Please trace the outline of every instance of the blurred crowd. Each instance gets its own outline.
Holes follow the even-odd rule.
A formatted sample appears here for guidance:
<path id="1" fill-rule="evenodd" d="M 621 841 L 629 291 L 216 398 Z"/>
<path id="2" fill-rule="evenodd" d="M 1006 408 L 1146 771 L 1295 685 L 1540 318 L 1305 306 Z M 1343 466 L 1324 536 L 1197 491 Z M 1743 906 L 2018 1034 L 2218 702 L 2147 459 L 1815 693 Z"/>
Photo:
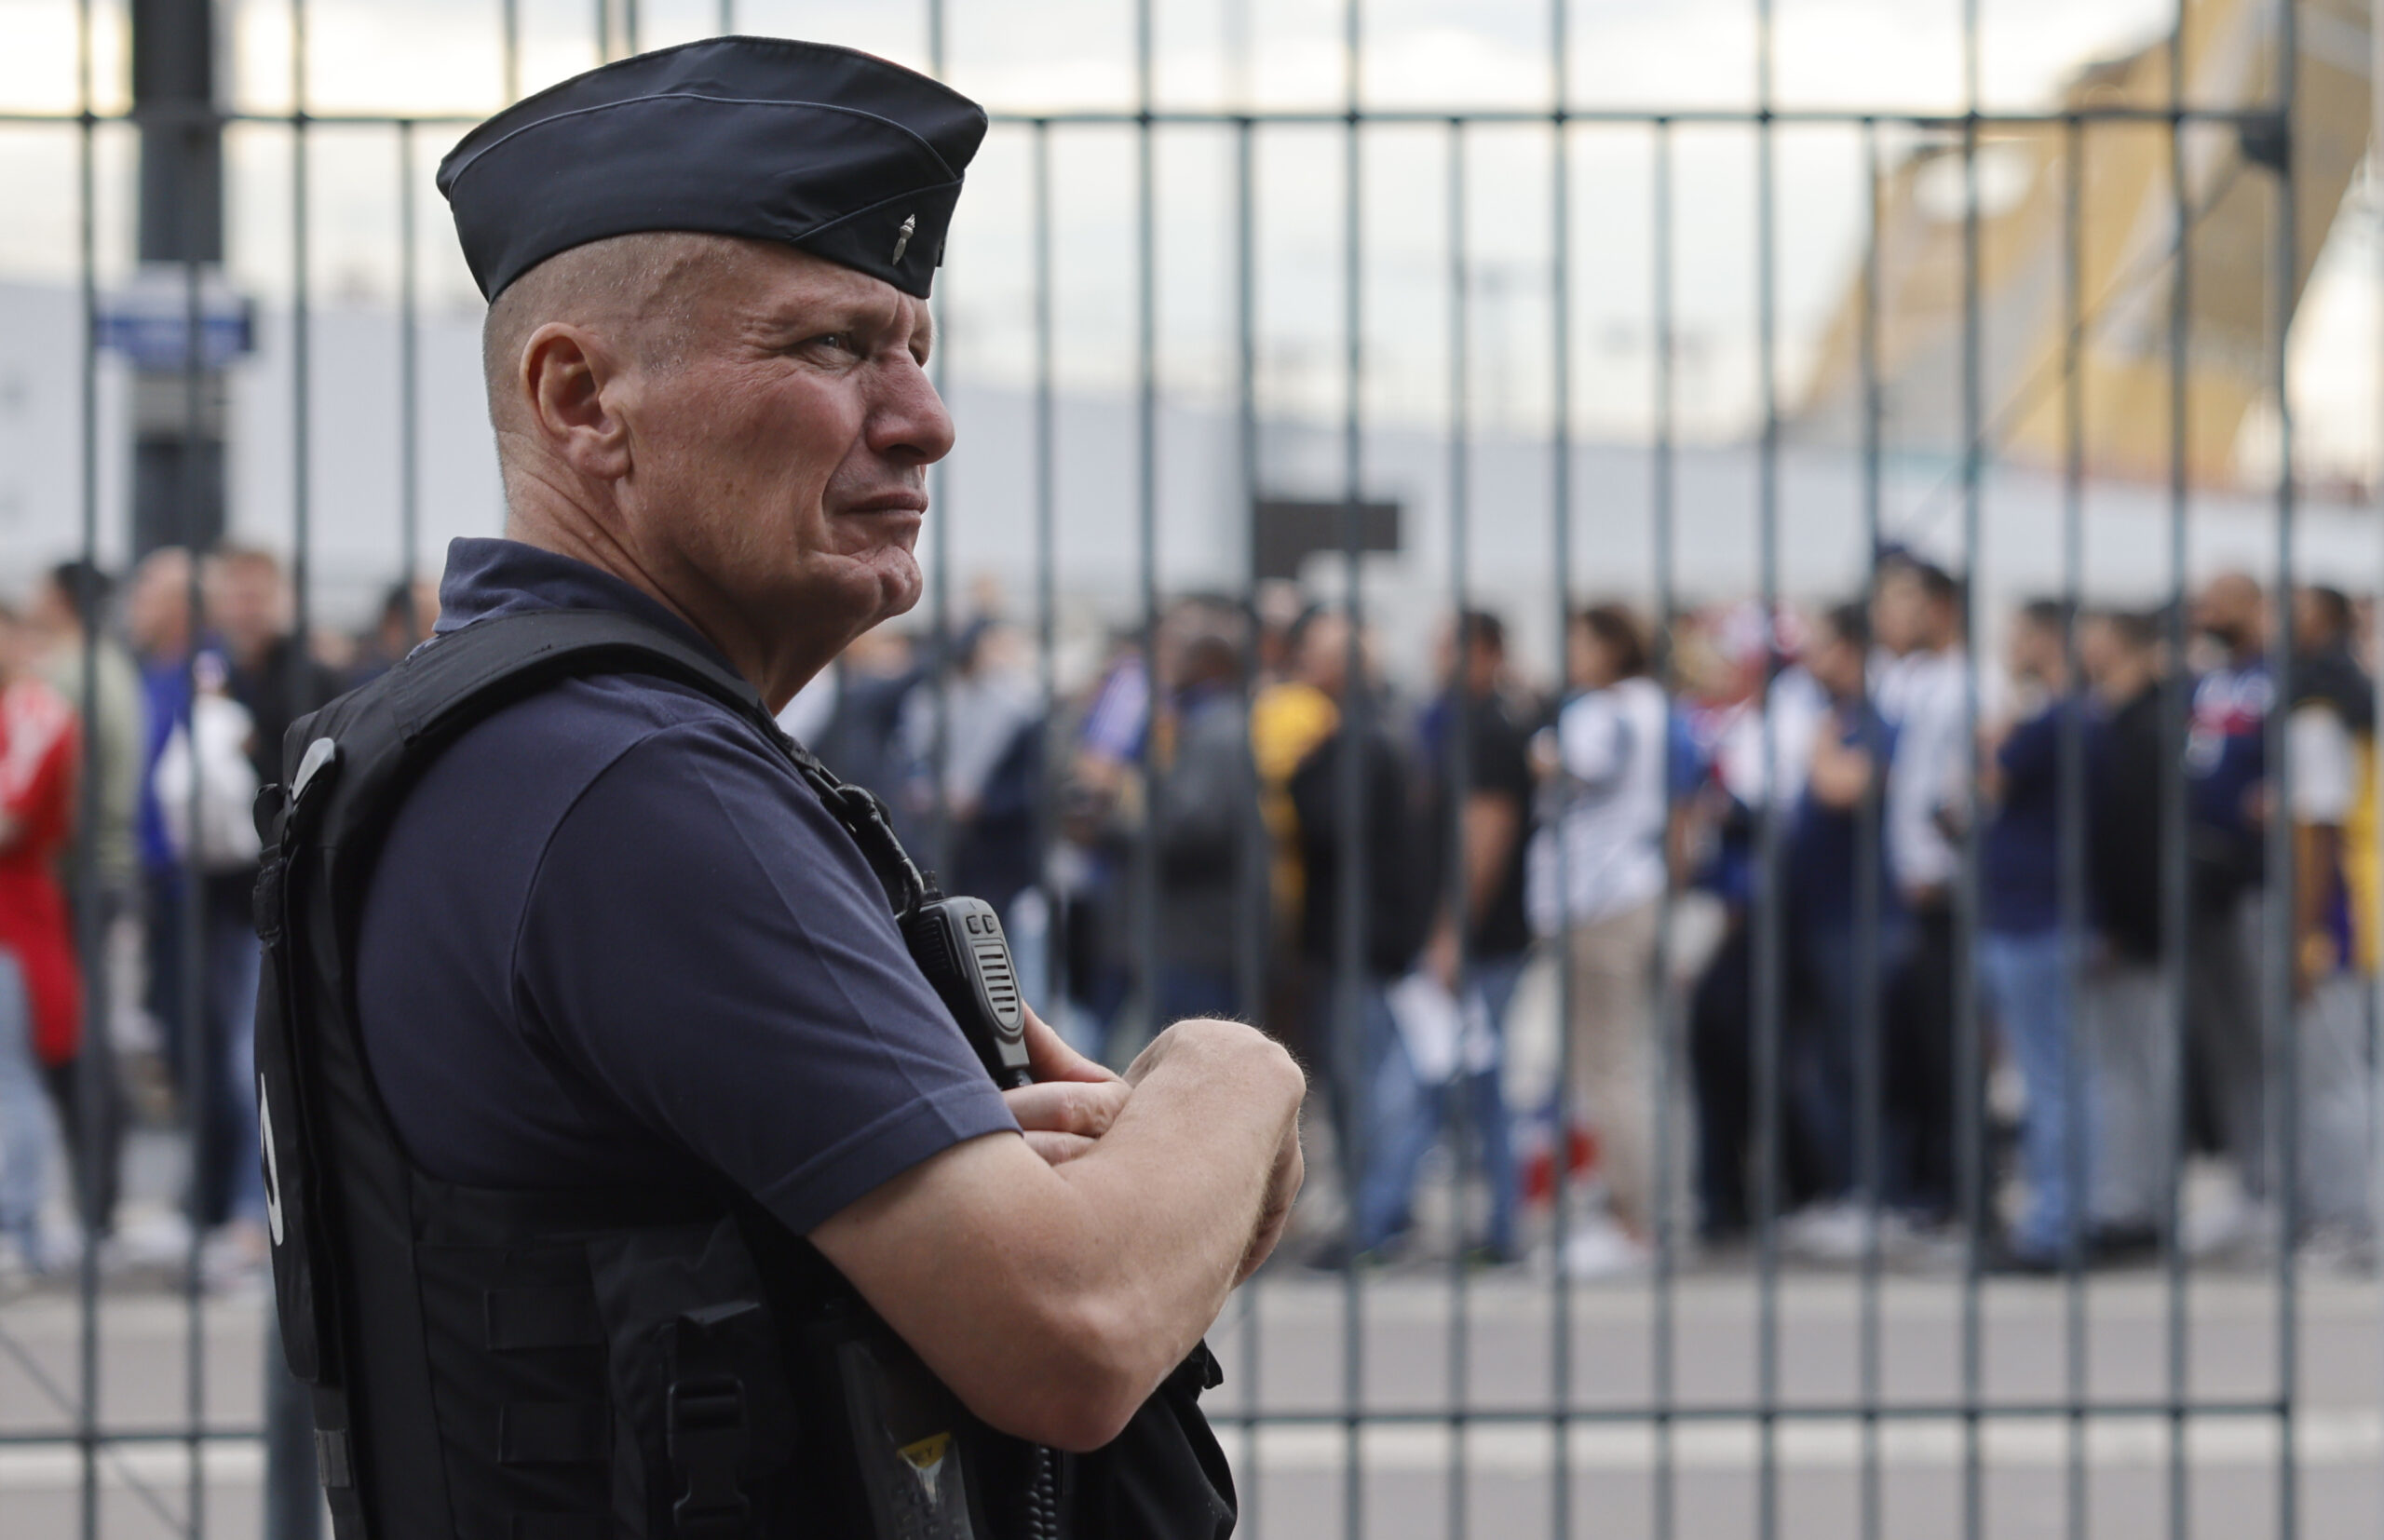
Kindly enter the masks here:
<path id="1" fill-rule="evenodd" d="M 1337 1216 L 1310 1260 L 1351 1266 L 1416 1250 L 1419 1178 L 1437 1162 L 1468 1195 L 1453 1242 L 1485 1263 L 1541 1256 L 1583 1277 L 1648 1266 L 1659 1228 L 1726 1252 L 1771 1210 L 1789 1251 L 1820 1260 L 1955 1253 L 1973 1227 L 1989 1265 L 2025 1273 L 2148 1256 L 2179 1213 L 2198 1254 L 2301 1246 L 2364 1264 L 2372 1250 L 2369 1190 L 2377 870 L 2370 615 L 2337 590 L 2310 587 L 2278 606 L 2247 576 L 2218 576 L 2178 615 L 2031 604 L 1996 621 L 2000 657 L 1971 660 L 1961 583 L 1922 559 L 1893 552 L 1859 599 L 1805 612 L 1728 604 L 1651 621 L 1619 603 L 1570 616 L 1563 688 L 1532 690 L 1493 612 L 1448 616 L 1422 687 L 1395 689 L 1342 615 L 1284 590 L 1179 600 L 1046 714 L 1034 649 L 992 617 L 961 632 L 941 690 L 933 656 L 894 637 L 874 642 L 792 706 L 785 722 L 847 775 L 880 789 L 949 881 L 1002 907 L 1034 995 L 1087 1050 L 1121 1061 L 1153 1023 L 1200 1012 L 1248 1015 L 1284 1035 L 1315 1072 Z M 2269 670 L 2272 625 L 2292 657 L 2290 699 L 2278 699 Z M 2290 846 L 2291 891 L 2269 881 L 2272 852 Z M 2173 1172 L 2210 1175 L 2173 1209 Z"/>
<path id="2" fill-rule="evenodd" d="M 2324 587 L 2274 597 L 2240 574 L 2212 580 L 2181 615 L 2027 606 L 1995 620 L 1999 657 L 1971 659 L 1960 582 L 1911 554 L 1889 553 L 1869 593 L 1811 611 L 1732 603 L 1654 619 L 1611 602 L 1569 616 L 1562 687 L 1536 689 L 1493 611 L 1445 616 L 1422 675 L 1395 685 L 1374 636 L 1289 586 L 1172 601 L 1150 630 L 1114 634 L 1092 667 L 1063 669 L 982 591 L 949 636 L 886 629 L 863 638 L 780 717 L 840 775 L 878 790 L 922 860 L 1003 913 L 1030 996 L 1084 1050 L 1119 1063 L 1168 1020 L 1233 1014 L 1266 1022 L 1312 1067 L 1322 1192 L 1307 1260 L 1352 1267 L 1454 1246 L 1485 1265 L 1538 1258 L 1576 1277 L 1646 1268 L 1661 1234 L 1725 1255 L 1772 1211 L 1785 1250 L 1821 1261 L 1949 1250 L 1972 1232 L 1995 1267 L 2033 1272 L 2150 1254 L 2176 1217 L 2175 1173 L 2206 1173 L 2182 1246 L 2269 1255 L 2286 1245 L 2368 1263 L 2379 897 L 2372 614 Z M 249 903 L 259 849 L 249 809 L 290 721 L 402 658 L 437 618 L 427 588 L 393 588 L 367 634 L 297 636 L 287 574 L 262 550 L 156 551 L 122 579 L 69 563 L 0 617 L 0 1269 L 56 1270 L 88 1238 L 125 1261 L 198 1259 L 210 1282 L 254 1277 L 266 1252 L 250 1051 L 257 954 Z M 124 1221 L 126 1129 L 174 1126 L 192 1152 L 174 1212 Z M 2292 657 L 2288 697 L 2269 671 L 2280 647 Z"/>
<path id="3" fill-rule="evenodd" d="M 179 547 L 155 551 L 121 579 L 78 561 L 47 572 L 21 610 L 0 605 L 0 1273 L 57 1273 L 94 1243 L 103 1263 L 174 1266 L 195 1257 L 208 1284 L 225 1287 L 261 1275 L 268 1251 L 251 1052 L 258 961 L 251 897 L 261 850 L 251 811 L 260 786 L 278 779 L 279 742 L 290 723 L 403 656 L 437 617 L 429 587 L 393 589 L 368 634 L 297 636 L 290 578 L 272 553 L 227 545 L 196 559 Z M 190 1153 L 171 1209 L 127 1215 L 125 1171 L 129 1131 L 142 1125 L 177 1128 Z M 62 1188 L 70 1223 L 45 1199 Z"/>

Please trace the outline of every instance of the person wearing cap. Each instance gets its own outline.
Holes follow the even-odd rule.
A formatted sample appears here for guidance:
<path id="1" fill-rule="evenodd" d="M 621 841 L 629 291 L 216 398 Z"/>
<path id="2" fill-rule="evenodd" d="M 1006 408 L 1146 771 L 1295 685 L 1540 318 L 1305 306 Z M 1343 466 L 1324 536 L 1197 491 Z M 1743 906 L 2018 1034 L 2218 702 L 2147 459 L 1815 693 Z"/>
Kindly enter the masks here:
<path id="1" fill-rule="evenodd" d="M 1183 1371 L 1230 1290 L 1272 1250 L 1300 1182 L 1298 1066 L 1253 1027 L 1198 1020 L 1164 1031 L 1122 1078 L 1077 1057 L 1030 1019 L 1036 1086 L 1000 1091 L 910 955 L 856 837 L 751 717 L 669 677 L 614 671 L 554 682 L 468 725 L 413 782 L 381 836 L 355 924 L 353 1019 L 370 1076 L 362 1111 L 325 1138 L 385 1115 L 413 1206 L 369 1236 L 374 1194 L 332 1192 L 319 1208 L 347 1217 L 335 1279 L 353 1372 L 318 1368 L 314 1410 L 334 1514 L 373 1534 L 1013 1535 L 999 1461 L 981 1466 L 967 1519 L 946 1513 L 947 1428 L 900 1436 L 901 1492 L 851 1501 L 831 1494 L 918 1410 L 916 1385 L 819 1378 L 810 1344 L 858 1300 L 979 1424 L 1026 1445 L 1102 1452 Z M 483 358 L 508 513 L 505 536 L 452 545 L 427 658 L 475 627 L 556 609 L 625 615 L 739 676 L 773 712 L 859 636 L 917 601 L 926 468 L 953 449 L 954 426 L 928 378 L 930 283 L 984 113 L 936 82 L 863 54 L 808 43 L 725 37 L 638 57 L 570 79 L 474 128 L 440 168 L 467 259 L 490 303 Z M 586 1195 L 667 1189 L 723 1194 L 724 1227 L 641 1228 L 615 1207 L 575 1228 L 555 1218 Z M 1231 1483 L 1217 1466 L 1220 1501 L 1143 1529 L 1077 1491 L 1069 1534 L 1225 1534 Z M 487 1241 L 489 1213 L 537 1215 L 536 1244 Z M 824 1374 L 894 1352 L 867 1331 L 837 1347 Z M 306 799 L 305 723 L 290 737 L 293 794 Z"/>

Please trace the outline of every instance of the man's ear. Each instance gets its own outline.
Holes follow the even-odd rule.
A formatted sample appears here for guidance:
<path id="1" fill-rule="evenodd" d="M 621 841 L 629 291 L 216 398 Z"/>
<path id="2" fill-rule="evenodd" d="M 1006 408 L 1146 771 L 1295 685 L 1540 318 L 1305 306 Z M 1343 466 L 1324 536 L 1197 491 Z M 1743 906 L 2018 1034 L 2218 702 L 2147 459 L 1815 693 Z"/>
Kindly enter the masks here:
<path id="1" fill-rule="evenodd" d="M 616 480 L 630 473 L 630 458 L 627 424 L 607 396 L 618 374 L 617 362 L 600 338 L 584 329 L 563 322 L 549 322 L 535 330 L 522 348 L 517 380 L 535 432 L 559 458 L 592 480 Z"/>

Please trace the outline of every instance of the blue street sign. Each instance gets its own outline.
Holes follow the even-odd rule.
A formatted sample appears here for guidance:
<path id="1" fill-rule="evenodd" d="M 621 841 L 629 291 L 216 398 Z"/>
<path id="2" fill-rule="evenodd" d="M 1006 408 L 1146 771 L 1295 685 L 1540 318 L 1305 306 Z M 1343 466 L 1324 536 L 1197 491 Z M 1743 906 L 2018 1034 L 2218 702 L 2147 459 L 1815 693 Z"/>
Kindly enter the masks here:
<path id="1" fill-rule="evenodd" d="M 189 331 L 189 294 L 178 269 L 145 272 L 131 287 L 104 300 L 96 318 L 96 345 L 124 356 L 137 370 L 174 373 L 191 368 Z M 255 309 L 253 300 L 226 290 L 211 274 L 200 286 L 198 368 L 215 371 L 255 350 Z"/>

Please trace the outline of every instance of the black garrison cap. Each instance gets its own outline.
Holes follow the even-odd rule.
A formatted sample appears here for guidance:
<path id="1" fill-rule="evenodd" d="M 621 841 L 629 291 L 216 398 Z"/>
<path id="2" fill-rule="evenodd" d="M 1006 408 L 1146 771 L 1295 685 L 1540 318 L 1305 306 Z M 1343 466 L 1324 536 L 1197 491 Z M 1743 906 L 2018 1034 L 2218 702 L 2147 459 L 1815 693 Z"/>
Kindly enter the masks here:
<path id="1" fill-rule="evenodd" d="M 437 183 L 452 204 L 465 254 L 483 295 L 492 300 L 527 270 L 558 252 L 608 236 L 648 231 L 695 231 L 782 242 L 882 279 L 918 298 L 928 296 L 966 169 L 988 127 L 977 103 L 919 74 L 849 48 L 790 40 L 724 36 L 644 54 L 587 72 L 521 101 L 475 128 L 440 163 Z"/>

